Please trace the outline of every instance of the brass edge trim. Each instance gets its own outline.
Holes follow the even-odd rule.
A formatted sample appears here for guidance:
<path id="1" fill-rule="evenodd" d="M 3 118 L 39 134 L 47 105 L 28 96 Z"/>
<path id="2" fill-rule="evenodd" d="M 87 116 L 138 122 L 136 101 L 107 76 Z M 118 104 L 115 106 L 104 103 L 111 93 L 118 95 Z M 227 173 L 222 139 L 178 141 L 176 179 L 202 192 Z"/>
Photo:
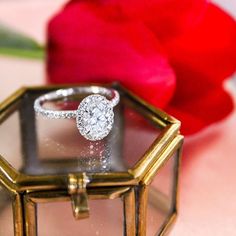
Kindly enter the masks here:
<path id="1" fill-rule="evenodd" d="M 180 125 L 178 124 L 170 124 L 165 130 L 154 142 L 144 155 L 138 162 L 133 169 L 128 170 L 136 179 L 140 180 L 150 168 L 153 164 L 155 161 L 160 159 L 163 151 L 166 147 L 174 138 L 178 133 L 179 131 Z"/>
<path id="2" fill-rule="evenodd" d="M 177 213 L 174 211 L 167 219 L 166 223 L 161 230 L 158 235 L 160 236 L 164 236 L 168 234 L 166 233 L 168 233 L 175 222 L 177 217 Z"/>
<path id="3" fill-rule="evenodd" d="M 27 196 L 29 195 L 25 195 L 23 196 L 24 208 L 24 228 L 25 232 L 24 235 L 27 236 L 36 236 L 37 234 L 37 221 L 36 204 Z"/>
<path id="4" fill-rule="evenodd" d="M 26 87 L 23 87 L 17 90 L 13 93 L 0 103 L 0 114 L 5 111 L 8 107 L 15 103 L 26 91 Z"/>
<path id="5" fill-rule="evenodd" d="M 184 138 L 183 138 L 179 148 L 178 151 L 179 152 L 178 157 L 176 169 L 173 171 L 175 171 L 174 175 L 175 173 L 175 179 L 176 177 L 175 182 L 176 180 L 175 185 L 176 185 L 174 190 L 175 192 L 173 194 L 174 197 L 173 202 L 175 203 L 174 205 L 174 209 L 177 215 L 178 210 L 179 200 L 179 191 L 180 177 L 180 173 L 182 157 L 183 147 Z"/>
<path id="6" fill-rule="evenodd" d="M 3 158 L 0 154 L 0 182 L 11 192 L 15 194 L 17 191 L 18 193 L 18 188 L 16 182 L 16 180 L 19 175 L 19 173 Z"/>
<path id="7" fill-rule="evenodd" d="M 147 213 L 148 195 L 149 194 L 148 191 L 149 191 L 148 186 L 142 185 L 140 185 L 139 192 L 138 196 L 136 201 L 137 201 L 138 206 L 137 213 L 136 213 L 138 217 L 137 218 L 137 235 L 142 236 L 146 236 L 147 226 Z"/>
<path id="8" fill-rule="evenodd" d="M 24 234 L 23 216 L 23 203 L 22 198 L 20 194 L 15 194 L 13 198 L 12 205 L 13 214 L 14 228 L 14 235 L 19 236 L 23 236 Z"/>
<path id="9" fill-rule="evenodd" d="M 27 195 L 30 199 L 32 202 L 37 203 L 56 202 L 66 201 L 70 201 L 70 196 L 66 190 L 62 191 L 51 191 L 50 192 L 44 191 L 36 191 L 28 192 Z M 116 187 L 118 188 L 114 188 L 110 189 L 108 188 L 94 189 L 87 189 L 88 193 L 88 197 L 90 200 L 103 199 L 115 199 L 119 198 L 124 194 L 130 191 L 130 187 Z"/>
<path id="10" fill-rule="evenodd" d="M 125 235 L 128 236 L 132 236 L 136 235 L 136 211 L 135 192 L 134 188 L 130 188 L 128 192 L 125 194 L 124 195 L 123 200 L 124 218 L 125 219 L 124 221 Z"/>
<path id="11" fill-rule="evenodd" d="M 8 97 L 0 103 L 0 123 L 1 123 L 11 114 L 16 110 L 13 106 L 19 102 L 20 98 L 25 94 L 26 90 L 26 88 L 24 87 L 22 87 Z M 12 108 L 12 109 L 9 108 L 13 107 Z"/>
<path id="12" fill-rule="evenodd" d="M 17 184 L 19 188 L 19 191 L 24 191 L 28 190 L 31 191 L 36 190 L 59 189 L 67 189 L 67 175 L 60 175 L 34 176 L 30 176 L 21 174 L 16 181 Z M 126 186 L 135 185 L 139 182 L 133 178 L 133 176 L 126 172 L 120 172 L 122 173 L 114 172 L 116 173 L 102 174 L 87 174 L 91 182 L 88 184 L 88 188 L 91 187 L 97 187 Z M 81 176 L 81 173 L 74 173 L 77 177 Z"/>
<path id="13" fill-rule="evenodd" d="M 157 173 L 166 163 L 171 157 L 179 148 L 181 145 L 183 140 L 183 136 L 181 135 L 177 135 L 173 140 L 166 148 L 162 154 L 160 158 L 158 158 L 151 168 L 150 168 L 148 173 L 145 175 L 141 181 L 141 183 L 145 185 L 149 185 L 152 181 L 154 177 L 155 177 Z"/>

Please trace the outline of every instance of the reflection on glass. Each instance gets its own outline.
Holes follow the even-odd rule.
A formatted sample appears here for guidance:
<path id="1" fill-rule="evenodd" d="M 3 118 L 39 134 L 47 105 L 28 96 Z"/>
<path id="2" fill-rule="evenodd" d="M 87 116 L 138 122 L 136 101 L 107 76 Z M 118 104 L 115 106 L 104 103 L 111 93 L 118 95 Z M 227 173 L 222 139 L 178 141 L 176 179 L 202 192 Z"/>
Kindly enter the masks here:
<path id="1" fill-rule="evenodd" d="M 141 158 L 158 136 L 161 130 L 155 125 L 149 121 L 142 115 L 135 110 L 131 108 L 124 104 L 123 117 L 124 115 L 124 128 L 123 132 L 124 132 L 123 136 L 124 140 L 123 151 L 123 156 L 126 166 L 130 168 L 134 166 Z"/>
<path id="2" fill-rule="evenodd" d="M 99 171 L 99 172 L 110 171 L 111 166 L 110 162 L 111 152 L 111 148 L 106 139 L 99 141 L 91 141 L 87 140 L 80 135 L 75 123 L 75 120 L 52 120 L 43 118 L 38 116 L 36 120 L 37 125 L 38 145 L 38 150 L 40 165 L 37 165 L 34 172 L 38 171 L 42 168 L 42 172 L 49 171 L 53 169 L 57 172 L 80 171 L 94 172 Z"/>
<path id="3" fill-rule="evenodd" d="M 3 157 L 18 170 L 22 167 L 23 163 L 23 157 L 21 153 L 21 138 L 20 129 L 19 112 L 17 111 L 11 115 L 2 123 L 0 125 L 0 155 Z"/>
<path id="4" fill-rule="evenodd" d="M 75 119 L 46 119 L 41 116 L 35 116 L 33 106 L 35 98 L 45 92 L 40 92 L 37 94 L 27 94 L 21 103 L 19 111 L 15 112 L 0 125 L 0 139 L 4 141 L 0 143 L 0 154 L 12 164 L 16 169 L 20 169 L 22 172 L 33 175 L 66 173 L 75 172 L 103 172 L 126 171 L 134 166 L 147 150 L 160 133 L 160 129 L 150 122 L 123 99 L 120 101 L 119 105 L 114 108 L 115 118 L 113 128 L 109 135 L 104 139 L 100 141 L 89 141 L 82 137 L 77 129 Z M 50 107 L 50 109 L 62 110 L 67 109 L 76 109 L 82 98 L 74 98 L 74 100 L 56 101 L 45 105 Z"/>
<path id="5" fill-rule="evenodd" d="M 89 201 L 90 211 L 90 217 L 84 220 L 76 221 L 73 216 L 71 210 L 71 206 L 70 202 L 44 203 L 38 204 L 38 236 L 50 236 L 54 235 L 59 236 L 78 236 L 76 235 L 85 236 L 119 236 L 123 235 L 123 221 L 122 202 L 120 199 L 116 199 L 112 200 L 108 199 L 109 200 L 93 200 Z"/>
<path id="6" fill-rule="evenodd" d="M 12 207 L 11 202 L 11 198 L 8 192 L 0 185 L 0 235 L 12 236 L 14 235 L 13 220 Z"/>
<path id="7" fill-rule="evenodd" d="M 174 183 L 175 179 L 173 168 L 175 168 L 176 154 L 170 158 L 164 166 L 163 166 L 155 177 L 149 188 L 149 193 L 147 211 L 147 236 L 153 236 L 157 234 L 163 226 L 168 218 L 173 212 Z"/>

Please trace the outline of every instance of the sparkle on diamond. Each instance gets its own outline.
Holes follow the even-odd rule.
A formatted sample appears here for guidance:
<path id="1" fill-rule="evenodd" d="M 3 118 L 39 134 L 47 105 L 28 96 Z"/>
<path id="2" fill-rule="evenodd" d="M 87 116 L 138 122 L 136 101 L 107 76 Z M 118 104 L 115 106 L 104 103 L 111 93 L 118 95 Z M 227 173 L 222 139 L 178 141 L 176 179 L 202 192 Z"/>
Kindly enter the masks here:
<path id="1" fill-rule="evenodd" d="M 114 120 L 114 116 L 113 109 L 110 103 L 104 96 L 98 95 L 91 95 L 83 99 L 83 100 L 79 106 L 77 112 L 77 126 L 81 134 L 82 135 L 86 138 L 90 140 L 99 140 L 103 138 L 108 135 L 112 127 L 112 125 Z"/>

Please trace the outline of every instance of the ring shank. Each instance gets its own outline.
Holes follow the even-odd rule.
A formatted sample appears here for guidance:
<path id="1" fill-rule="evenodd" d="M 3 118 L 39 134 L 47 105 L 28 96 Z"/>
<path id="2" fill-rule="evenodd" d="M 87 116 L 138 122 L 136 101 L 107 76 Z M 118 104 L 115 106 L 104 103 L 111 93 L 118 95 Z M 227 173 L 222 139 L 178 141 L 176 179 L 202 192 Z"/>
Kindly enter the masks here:
<path id="1" fill-rule="evenodd" d="M 60 89 L 46 94 L 41 96 L 35 100 L 34 104 L 34 108 L 36 113 L 51 119 L 65 119 L 76 118 L 76 110 L 59 110 L 61 111 L 50 110 L 42 107 L 45 102 L 53 101 L 58 99 L 67 98 L 67 97 L 79 94 L 100 94 L 105 96 L 109 98 L 111 103 L 112 107 L 116 106 L 118 103 L 120 98 L 119 93 L 115 89 L 97 86 L 82 86 L 80 87 L 68 88 L 64 89 Z"/>

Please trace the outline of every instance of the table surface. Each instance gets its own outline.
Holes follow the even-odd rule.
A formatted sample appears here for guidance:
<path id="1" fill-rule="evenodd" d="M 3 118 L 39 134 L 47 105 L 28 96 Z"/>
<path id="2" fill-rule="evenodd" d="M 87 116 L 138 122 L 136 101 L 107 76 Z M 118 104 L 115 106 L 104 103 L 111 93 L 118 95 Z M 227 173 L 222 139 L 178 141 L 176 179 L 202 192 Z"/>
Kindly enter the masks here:
<path id="1" fill-rule="evenodd" d="M 179 213 L 177 221 L 170 233 L 171 236 L 189 236 L 210 235 L 219 236 L 236 234 L 236 170 L 236 134 L 235 130 L 236 124 L 236 110 L 224 120 L 217 124 L 213 125 L 201 132 L 191 137 L 187 137 L 185 140 L 181 171 L 179 195 Z M 63 0 L 51 1 L 37 1 L 20 1 L 26 4 L 17 4 L 16 1 L 2 1 L 0 9 L 0 22 L 5 21 L 9 24 L 36 38 L 40 41 L 44 42 L 43 26 L 52 12 L 58 9 Z M 1 101 L 18 88 L 25 85 L 43 84 L 45 76 L 45 67 L 43 62 L 37 60 L 33 61 L 31 60 L 0 56 L 0 75 L 1 79 L 0 86 L 0 99 Z M 34 21 L 40 30 L 36 32 L 28 20 L 28 17 L 33 17 L 33 13 L 25 17 L 22 17 L 27 9 L 35 9 L 36 6 L 39 17 Z M 229 1 L 217 0 L 218 3 L 223 4 L 225 8 L 235 14 L 236 10 L 236 1 Z M 236 78 L 227 86 L 236 102 Z M 45 9 L 50 9 L 50 11 L 45 11 Z"/>

